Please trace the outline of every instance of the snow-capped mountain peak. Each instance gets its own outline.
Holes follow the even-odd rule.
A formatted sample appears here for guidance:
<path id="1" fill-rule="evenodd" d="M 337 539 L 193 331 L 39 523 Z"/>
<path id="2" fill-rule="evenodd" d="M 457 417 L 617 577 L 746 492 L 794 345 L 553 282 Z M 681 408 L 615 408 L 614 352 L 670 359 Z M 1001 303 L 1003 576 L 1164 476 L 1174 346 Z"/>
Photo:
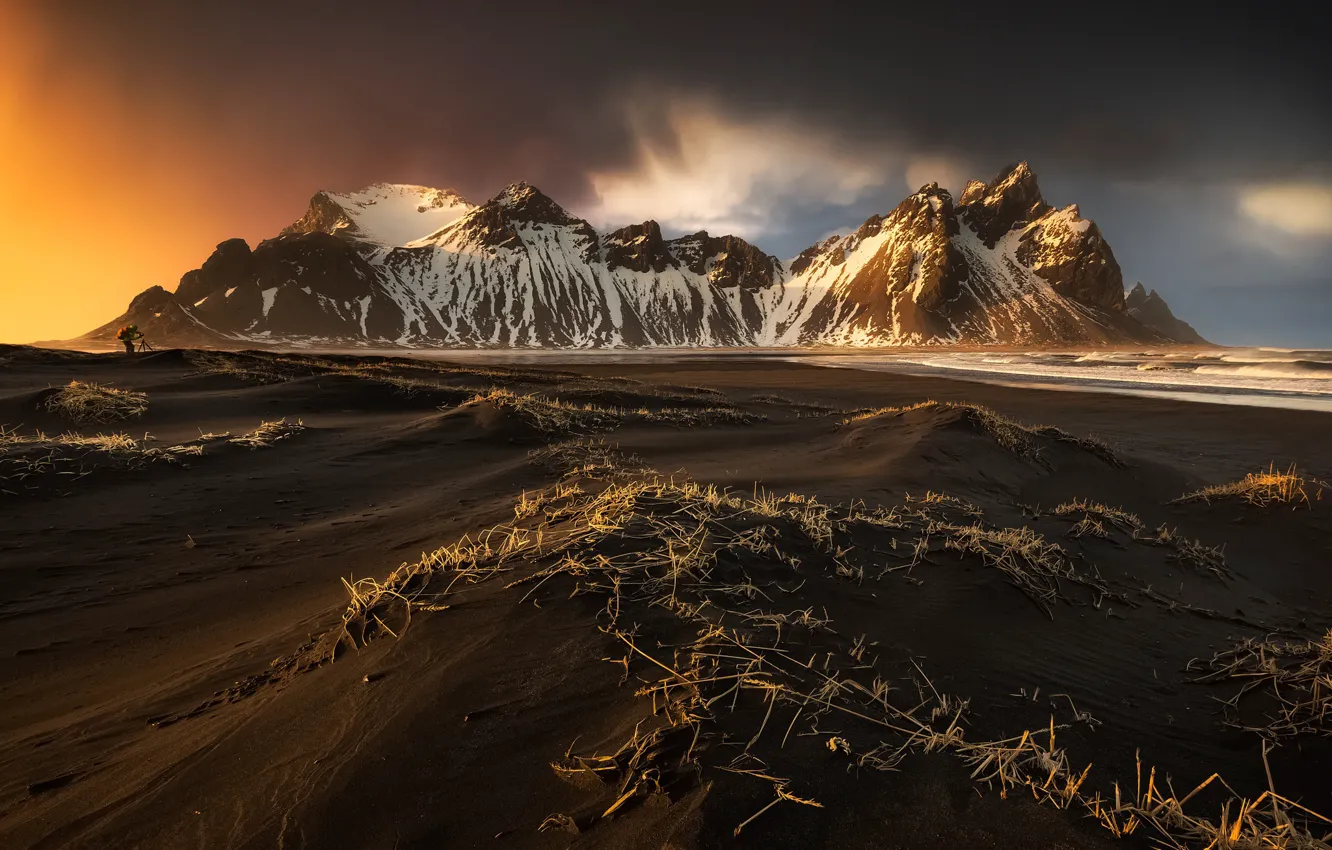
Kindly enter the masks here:
<path id="1" fill-rule="evenodd" d="M 534 186 L 524 181 L 508 185 L 486 204 L 500 207 L 508 220 L 532 223 L 559 224 L 568 224 L 581 221 L 572 216 L 557 203 Z"/>
<path id="2" fill-rule="evenodd" d="M 990 248 L 1016 225 L 1038 219 L 1052 209 L 1043 198 L 1035 177 L 1026 162 L 1020 162 L 1006 168 L 989 183 L 978 189 L 969 188 L 959 206 L 964 220 Z"/>
<path id="3" fill-rule="evenodd" d="M 988 182 L 971 181 L 957 199 L 936 184 L 926 184 L 886 214 L 871 216 L 851 234 L 827 238 L 785 264 L 741 238 L 700 232 L 668 240 L 652 219 L 602 234 L 527 182 L 512 184 L 478 207 L 451 191 L 397 184 L 377 184 L 346 194 L 317 192 L 302 219 L 252 251 L 243 240 L 227 240 L 202 267 L 185 275 L 174 295 L 158 287 L 95 337 L 131 321 L 165 344 L 248 344 L 265 342 L 423 346 L 738 346 L 751 345 L 1060 344 L 1171 341 L 1192 330 L 1172 319 L 1159 296 L 1134 290 L 1128 312 L 1120 267 L 1098 228 L 1074 204 L 1057 209 L 1045 202 L 1029 165 L 1017 162 Z"/>
<path id="4" fill-rule="evenodd" d="M 281 232 L 283 236 L 317 232 L 343 236 L 371 246 L 390 247 L 403 245 L 424 238 L 475 208 L 456 191 L 408 184 L 376 183 L 358 191 L 347 193 L 319 192 L 314 195 L 304 216 Z"/>
<path id="5" fill-rule="evenodd" d="M 587 222 L 573 216 L 534 186 L 527 183 L 513 183 L 483 204 L 472 208 L 452 222 L 423 238 L 406 244 L 405 248 L 439 250 L 457 253 L 483 252 L 493 255 L 502 249 L 511 250 L 562 239 L 562 250 L 576 254 L 590 263 L 600 256 L 599 235 Z"/>

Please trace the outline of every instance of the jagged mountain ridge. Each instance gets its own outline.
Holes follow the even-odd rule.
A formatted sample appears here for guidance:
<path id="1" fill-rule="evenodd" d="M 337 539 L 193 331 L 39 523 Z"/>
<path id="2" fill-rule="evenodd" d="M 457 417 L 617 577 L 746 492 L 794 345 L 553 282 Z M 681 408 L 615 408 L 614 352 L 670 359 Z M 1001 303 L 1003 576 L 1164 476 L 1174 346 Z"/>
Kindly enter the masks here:
<path id="1" fill-rule="evenodd" d="M 1149 292 L 1142 283 L 1138 281 L 1132 290 L 1125 293 L 1126 313 L 1139 321 L 1182 343 L 1201 344 L 1207 342 L 1190 324 L 1176 317 L 1166 302 L 1154 289 Z"/>
<path id="2" fill-rule="evenodd" d="M 1057 209 L 1046 203 L 1027 164 L 1019 162 L 988 183 L 971 182 L 957 200 L 934 183 L 923 187 L 886 215 L 873 216 L 851 235 L 829 238 L 785 263 L 738 237 L 698 233 L 667 240 L 654 220 L 602 233 L 527 183 L 513 184 L 482 205 L 473 205 L 452 191 L 382 183 L 352 194 L 317 193 L 303 217 L 251 251 L 242 240 L 227 240 L 199 269 L 185 274 L 175 294 L 156 286 L 137 297 L 126 314 L 88 335 L 101 339 L 129 321 L 168 345 L 227 345 L 263 343 L 570 347 L 816 345 L 1167 343 L 1177 338 L 1127 311 L 1121 271 L 1099 229 L 1073 206 Z"/>

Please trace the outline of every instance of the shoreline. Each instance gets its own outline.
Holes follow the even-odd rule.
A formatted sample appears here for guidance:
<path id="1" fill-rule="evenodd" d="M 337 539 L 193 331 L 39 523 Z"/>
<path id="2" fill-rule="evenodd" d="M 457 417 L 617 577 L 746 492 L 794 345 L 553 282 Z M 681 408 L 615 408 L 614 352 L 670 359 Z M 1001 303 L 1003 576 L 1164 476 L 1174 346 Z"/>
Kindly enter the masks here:
<path id="1" fill-rule="evenodd" d="M 908 364 L 885 364 L 882 368 L 865 364 L 824 363 L 814 365 L 869 371 L 886 371 L 926 378 L 940 378 L 1014 388 L 1028 388 L 1058 391 L 1100 393 L 1210 404 L 1233 405 L 1327 412 L 1332 412 L 1332 382 L 1326 392 L 1236 387 L 1219 384 L 1171 384 L 1164 382 L 1130 381 L 1115 377 L 1090 375 L 1062 380 L 1039 373 L 996 370 L 980 370 L 959 366 Z"/>
<path id="2" fill-rule="evenodd" d="M 250 350 L 313 356 L 396 357 L 550 367 L 606 364 L 639 365 L 677 361 L 682 363 L 784 360 L 794 363 L 947 379 L 1016 388 L 1033 387 L 1062 391 L 1103 393 L 1227 405 L 1270 407 L 1297 410 L 1332 411 L 1332 350 L 1183 345 L 1155 347 L 1103 347 L 1091 348 L 1008 346 L 911 346 L 883 348 L 789 347 L 773 348 L 645 348 L 599 349 L 449 348 L 426 349 L 370 347 L 259 348 Z M 1234 371 L 1229 382 L 1222 377 L 1173 381 L 1163 376 L 1172 371 L 1192 376 L 1184 367 L 1195 361 L 1221 361 L 1248 352 L 1303 354 L 1326 359 L 1327 377 L 1282 375 L 1268 377 L 1268 385 L 1257 384 L 1240 369 Z M 982 368 L 964 357 L 978 354 L 1042 357 L 1076 357 L 1076 363 L 1094 355 L 1163 358 L 1192 353 L 1192 361 L 1162 360 L 1173 368 L 1151 366 L 1153 378 L 1132 378 L 1120 372 L 1101 374 L 1095 369 L 1078 369 L 1079 374 L 1053 373 L 1047 366 L 999 368 L 992 364 Z M 97 354 L 120 354 L 119 350 L 70 349 L 55 349 Z M 909 358 L 944 358 L 960 355 L 956 362 L 923 362 Z M 1259 356 L 1259 362 L 1295 362 Z M 1307 386 L 1290 386 L 1302 380 Z"/>

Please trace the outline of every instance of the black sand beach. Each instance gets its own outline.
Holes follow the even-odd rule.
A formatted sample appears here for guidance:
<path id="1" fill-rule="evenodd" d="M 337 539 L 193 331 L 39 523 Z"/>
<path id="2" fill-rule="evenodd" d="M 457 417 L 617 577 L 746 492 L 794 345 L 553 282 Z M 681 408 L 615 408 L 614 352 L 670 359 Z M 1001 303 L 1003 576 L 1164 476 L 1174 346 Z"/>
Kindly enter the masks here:
<path id="1" fill-rule="evenodd" d="M 1165 833 L 1169 803 L 1220 773 L 1182 807 L 1191 819 L 1272 819 L 1272 799 L 1321 838 L 1332 826 L 1292 805 L 1332 814 L 1332 717 L 1326 678 L 1290 716 L 1291 678 L 1276 691 L 1232 648 L 1249 639 L 1315 656 L 1332 623 L 1329 493 L 1318 494 L 1332 475 L 1329 414 L 1026 389 L 772 362 L 700 362 L 507 368 L 434 360 L 167 351 L 133 358 L 0 346 L 0 683 L 0 844 L 10 847 L 796 847 L 961 848 L 1206 846 L 1182 819 Z M 122 421 L 77 423 L 47 401 L 73 380 L 146 394 L 146 410 Z M 1303 480 L 1291 499 L 1258 506 L 1240 496 L 1178 497 L 1293 463 Z M 115 433 L 135 439 L 113 445 L 61 438 Z"/>

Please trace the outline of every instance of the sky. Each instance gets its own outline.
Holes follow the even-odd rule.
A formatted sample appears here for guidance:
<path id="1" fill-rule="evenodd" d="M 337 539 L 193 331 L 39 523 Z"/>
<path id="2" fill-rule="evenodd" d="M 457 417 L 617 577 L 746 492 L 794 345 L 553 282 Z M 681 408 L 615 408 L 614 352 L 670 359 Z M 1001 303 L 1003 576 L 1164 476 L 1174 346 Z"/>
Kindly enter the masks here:
<path id="1" fill-rule="evenodd" d="M 0 0 L 0 343 L 73 337 L 118 316 L 134 294 L 156 283 L 171 288 L 222 240 L 239 235 L 254 244 L 301 216 L 315 190 L 349 191 L 380 180 L 452 188 L 477 203 L 524 179 L 600 227 L 657 219 L 669 236 L 700 229 L 736 234 L 783 258 L 892 207 L 926 181 L 959 191 L 969 178 L 989 179 L 1009 162 L 1027 160 L 1052 204 L 1075 203 L 1102 227 L 1130 283 L 1141 280 L 1212 341 L 1229 344 L 1332 348 L 1332 57 L 1317 4 L 923 3 L 483 3 L 299 0 L 199 4 L 160 0 Z"/>

